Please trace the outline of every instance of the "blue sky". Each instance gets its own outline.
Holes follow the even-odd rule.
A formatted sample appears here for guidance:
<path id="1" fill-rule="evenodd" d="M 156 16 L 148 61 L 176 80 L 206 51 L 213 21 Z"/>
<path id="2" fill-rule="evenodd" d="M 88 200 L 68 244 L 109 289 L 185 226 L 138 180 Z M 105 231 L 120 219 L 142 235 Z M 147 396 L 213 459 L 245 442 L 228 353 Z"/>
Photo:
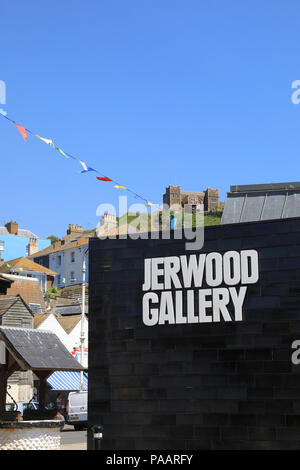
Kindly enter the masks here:
<path id="1" fill-rule="evenodd" d="M 5 81 L 7 90 L 5 109 L 10 117 L 40 135 L 54 140 L 58 146 L 155 203 L 161 203 L 166 185 L 176 184 L 187 190 L 200 191 L 206 187 L 219 188 L 223 201 L 231 184 L 261 183 L 299 180 L 300 138 L 300 107 L 291 103 L 292 82 L 300 78 L 300 3 L 296 0 L 233 1 L 215 0 L 85 0 L 40 2 L 35 0 L 13 2 L 0 0 L 1 47 L 0 52 L 0 80 Z M 12 219 L 41 236 L 55 235 L 63 236 L 69 223 L 79 224 L 88 229 L 97 225 L 96 207 L 102 203 L 117 204 L 117 198 L 121 193 L 109 183 L 98 183 L 92 173 L 81 176 L 77 162 L 67 160 L 38 139 L 29 136 L 26 144 L 13 125 L 0 116 L 0 137 L 2 204 L 0 224 Z M 130 197 L 129 203 L 140 202 Z"/>

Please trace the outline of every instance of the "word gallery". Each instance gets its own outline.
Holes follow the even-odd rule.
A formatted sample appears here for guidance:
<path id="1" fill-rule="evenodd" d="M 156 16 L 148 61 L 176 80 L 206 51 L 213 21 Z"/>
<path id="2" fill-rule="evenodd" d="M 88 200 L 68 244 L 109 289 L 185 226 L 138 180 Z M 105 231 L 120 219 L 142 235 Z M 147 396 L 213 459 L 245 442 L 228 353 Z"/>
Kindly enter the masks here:
<path id="1" fill-rule="evenodd" d="M 142 289 L 146 292 L 143 296 L 143 323 L 147 326 L 170 324 L 181 324 L 238 321 L 243 320 L 243 307 L 247 292 L 247 285 L 257 283 L 259 278 L 258 259 L 258 254 L 256 250 L 244 250 L 240 251 L 228 251 L 223 254 L 214 252 L 208 254 L 173 256 L 162 258 L 144 259 L 144 282 Z"/>

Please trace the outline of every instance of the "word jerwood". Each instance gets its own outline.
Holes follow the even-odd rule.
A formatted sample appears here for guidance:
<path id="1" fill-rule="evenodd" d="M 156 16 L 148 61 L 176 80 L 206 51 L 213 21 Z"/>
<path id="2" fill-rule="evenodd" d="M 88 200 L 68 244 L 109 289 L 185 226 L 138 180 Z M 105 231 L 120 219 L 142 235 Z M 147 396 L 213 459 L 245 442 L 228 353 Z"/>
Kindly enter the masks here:
<path id="1" fill-rule="evenodd" d="M 146 326 L 151 326 L 169 324 L 181 324 L 238 321 L 243 320 L 243 307 L 247 291 L 247 285 L 256 283 L 259 279 L 258 260 L 258 254 L 256 250 L 244 250 L 240 251 L 228 251 L 223 254 L 216 252 L 205 254 L 199 254 L 144 259 L 144 283 L 142 287 L 143 291 L 147 291 L 143 296 L 143 321 Z"/>

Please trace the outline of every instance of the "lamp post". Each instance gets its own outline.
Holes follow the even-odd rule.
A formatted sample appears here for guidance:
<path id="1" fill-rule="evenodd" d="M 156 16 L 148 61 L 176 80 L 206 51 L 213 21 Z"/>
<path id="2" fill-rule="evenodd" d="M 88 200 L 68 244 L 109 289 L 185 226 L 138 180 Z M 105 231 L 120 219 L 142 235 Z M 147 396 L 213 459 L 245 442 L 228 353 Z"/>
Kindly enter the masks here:
<path id="1" fill-rule="evenodd" d="M 80 340 L 81 348 L 80 359 L 81 365 L 83 365 L 84 351 L 84 346 L 85 338 L 84 329 L 85 307 L 85 303 L 86 281 L 86 256 L 88 252 L 88 248 L 83 255 L 82 278 L 82 306 L 81 311 L 82 309 L 81 316 L 81 331 Z M 80 376 L 80 390 L 83 390 L 83 371 L 81 371 Z"/>

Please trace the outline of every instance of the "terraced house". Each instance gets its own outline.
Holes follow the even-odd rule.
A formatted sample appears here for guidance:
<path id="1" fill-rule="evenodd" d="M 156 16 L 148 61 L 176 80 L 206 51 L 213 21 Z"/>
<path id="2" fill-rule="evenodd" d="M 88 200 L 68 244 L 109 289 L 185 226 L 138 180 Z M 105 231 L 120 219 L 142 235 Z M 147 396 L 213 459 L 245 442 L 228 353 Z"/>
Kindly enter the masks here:
<path id="1" fill-rule="evenodd" d="M 81 284 L 82 280 L 82 271 L 83 259 L 88 247 L 89 239 L 89 235 L 84 234 L 81 226 L 70 224 L 67 231 L 67 235 L 47 248 L 35 253 L 28 258 L 39 264 L 56 272 L 57 276 L 55 277 L 54 286 L 60 288 L 77 284 Z M 88 282 L 88 259 L 86 259 L 87 263 L 86 281 Z"/>

